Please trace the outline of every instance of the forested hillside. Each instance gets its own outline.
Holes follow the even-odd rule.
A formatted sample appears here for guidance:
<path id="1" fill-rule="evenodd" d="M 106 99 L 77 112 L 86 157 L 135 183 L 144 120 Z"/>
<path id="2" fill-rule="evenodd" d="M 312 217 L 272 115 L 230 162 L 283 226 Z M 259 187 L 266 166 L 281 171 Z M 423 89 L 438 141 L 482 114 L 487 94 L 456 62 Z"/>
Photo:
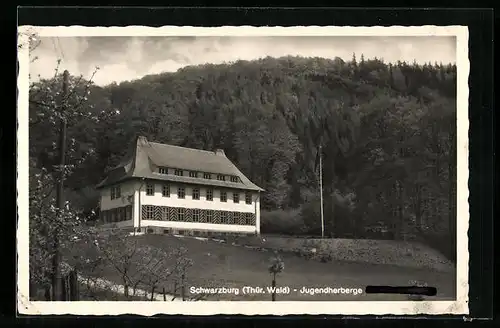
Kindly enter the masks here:
<path id="1" fill-rule="evenodd" d="M 326 233 L 336 237 L 383 238 L 372 231 L 387 229 L 391 239 L 418 238 L 449 254 L 456 223 L 456 69 L 455 65 L 398 63 L 391 65 L 376 59 L 367 60 L 353 56 L 352 60 L 291 57 L 182 68 L 177 72 L 144 77 L 140 80 L 101 87 L 93 86 L 83 79 L 72 77 L 71 107 L 73 111 L 68 127 L 68 141 L 74 146 L 68 156 L 75 169 L 67 181 L 68 196 L 74 205 L 90 212 L 97 204 L 97 196 L 91 187 L 99 182 L 106 170 L 120 162 L 137 135 L 145 135 L 148 140 L 201 149 L 223 148 L 230 159 L 254 182 L 266 190 L 262 197 L 262 232 L 301 234 L 316 234 L 320 231 L 318 167 L 318 149 L 322 145 L 324 197 Z M 57 162 L 58 119 L 52 114 L 60 99 L 61 75 L 56 75 L 55 79 L 42 81 L 32 86 L 30 98 L 30 156 L 32 173 L 45 168 L 49 173 Z"/>

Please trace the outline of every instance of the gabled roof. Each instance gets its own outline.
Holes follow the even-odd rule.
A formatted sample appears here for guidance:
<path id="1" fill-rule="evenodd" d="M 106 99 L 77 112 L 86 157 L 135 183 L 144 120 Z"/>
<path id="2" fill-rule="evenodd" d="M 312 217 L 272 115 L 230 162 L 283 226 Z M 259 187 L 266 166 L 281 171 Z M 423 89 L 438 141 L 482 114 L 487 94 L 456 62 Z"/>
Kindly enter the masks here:
<path id="1" fill-rule="evenodd" d="M 101 188 L 132 178 L 140 178 L 215 186 L 260 191 L 264 190 L 253 183 L 227 158 L 222 150 L 209 151 L 182 147 L 152 142 L 149 142 L 145 137 L 139 136 L 137 140 L 131 155 L 117 167 L 109 171 L 106 178 L 96 186 Z M 195 178 L 163 174 L 158 174 L 158 167 L 162 167 L 217 174 L 231 175 L 239 177 L 241 182 L 237 182 L 220 181 L 213 179 L 203 179 L 202 174 L 199 178 Z"/>

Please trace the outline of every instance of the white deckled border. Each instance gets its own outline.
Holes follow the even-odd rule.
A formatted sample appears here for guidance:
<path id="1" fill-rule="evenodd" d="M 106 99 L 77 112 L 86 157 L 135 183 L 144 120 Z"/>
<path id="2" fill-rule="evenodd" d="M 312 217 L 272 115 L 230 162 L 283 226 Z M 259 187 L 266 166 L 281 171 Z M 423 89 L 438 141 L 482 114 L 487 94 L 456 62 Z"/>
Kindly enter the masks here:
<path id="1" fill-rule="evenodd" d="M 369 27 L 353 27 L 345 26 L 341 27 L 329 26 L 264 27 L 244 26 L 206 27 L 178 26 L 149 27 L 145 26 L 110 27 L 65 26 L 35 27 L 37 26 L 20 26 L 23 28 L 35 30 L 39 36 L 44 37 L 58 36 L 59 37 L 69 36 L 73 37 L 82 36 L 88 37 L 93 36 L 201 36 L 236 36 L 240 37 L 247 36 L 427 36 L 456 36 L 464 30 L 467 31 L 467 27 L 457 26 L 399 26 L 383 27 L 379 26 Z"/>
<path id="2" fill-rule="evenodd" d="M 402 302 L 354 301 L 340 302 L 230 302 L 226 301 L 212 302 L 171 302 L 167 304 L 160 302 L 29 302 L 29 274 L 28 265 L 29 253 L 28 206 L 28 153 L 29 133 L 28 126 L 29 56 L 26 46 L 18 50 L 19 67 L 18 86 L 19 91 L 18 106 L 18 132 L 17 136 L 18 148 L 17 158 L 18 162 L 18 200 L 17 207 L 19 218 L 17 235 L 18 249 L 18 311 L 23 314 L 58 314 L 103 315 L 137 314 L 148 316 L 159 314 L 212 315 L 219 314 L 268 315 L 309 314 L 336 315 L 361 315 L 365 314 L 380 315 L 439 314 L 469 314 L 468 299 L 468 263 L 469 259 L 468 244 L 469 211 L 468 170 L 468 81 L 469 71 L 468 48 L 468 28 L 463 26 L 417 26 L 405 27 L 401 26 L 383 27 L 320 27 L 316 26 L 284 27 L 254 27 L 250 26 L 230 27 L 190 27 L 168 26 L 156 28 L 140 26 L 118 27 L 85 27 L 79 26 L 50 27 L 20 26 L 19 31 L 19 44 L 26 44 L 28 39 L 27 34 L 35 32 L 39 37 L 60 36 L 249 36 L 456 36 L 457 88 L 457 301 Z"/>

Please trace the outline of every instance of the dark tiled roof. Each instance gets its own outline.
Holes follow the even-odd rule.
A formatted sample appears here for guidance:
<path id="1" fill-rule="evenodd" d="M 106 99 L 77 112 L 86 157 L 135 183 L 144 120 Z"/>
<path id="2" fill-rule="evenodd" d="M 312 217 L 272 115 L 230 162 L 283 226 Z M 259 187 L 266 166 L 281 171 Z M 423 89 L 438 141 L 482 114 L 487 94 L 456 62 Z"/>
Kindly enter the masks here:
<path id="1" fill-rule="evenodd" d="M 131 178 L 140 178 L 215 186 L 248 190 L 264 191 L 264 190 L 253 183 L 224 155 L 223 151 L 216 151 L 216 152 L 194 149 L 152 142 L 147 141 L 145 137 L 138 137 L 134 151 L 130 159 L 108 173 L 108 176 L 96 188 L 100 188 Z M 173 169 L 179 169 L 217 174 L 231 175 L 239 177 L 241 181 L 239 183 L 205 179 L 201 177 L 197 178 L 185 177 L 170 175 L 156 173 L 158 167 L 165 167 Z"/>

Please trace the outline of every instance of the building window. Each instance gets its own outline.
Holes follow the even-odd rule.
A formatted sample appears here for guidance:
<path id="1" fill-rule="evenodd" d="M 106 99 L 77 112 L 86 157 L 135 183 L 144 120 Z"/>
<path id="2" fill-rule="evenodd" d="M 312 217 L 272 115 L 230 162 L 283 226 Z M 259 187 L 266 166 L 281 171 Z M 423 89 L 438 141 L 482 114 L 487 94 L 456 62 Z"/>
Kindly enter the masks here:
<path id="1" fill-rule="evenodd" d="M 228 212 L 224 211 L 221 211 L 220 218 L 221 216 L 221 222 L 222 224 L 226 224 L 230 223 L 228 221 Z"/>
<path id="2" fill-rule="evenodd" d="M 225 191 L 221 191 L 220 194 L 220 201 L 223 202 L 227 202 L 227 193 Z"/>
<path id="3" fill-rule="evenodd" d="M 162 196 L 165 197 L 170 197 L 170 186 L 168 184 L 164 184 L 162 187 Z"/>
<path id="4" fill-rule="evenodd" d="M 252 204 L 252 196 L 250 192 L 246 192 L 245 195 L 245 200 L 246 204 Z"/>
<path id="5" fill-rule="evenodd" d="M 237 192 L 233 192 L 233 202 L 235 203 L 239 203 L 239 193 Z"/>
<path id="6" fill-rule="evenodd" d="M 225 176 L 220 174 L 217 175 L 217 180 L 221 181 L 225 181 Z"/>
<path id="7" fill-rule="evenodd" d="M 212 223 L 213 221 L 213 213 L 215 213 L 211 210 L 207 210 L 206 217 L 207 221 L 206 219 L 207 223 Z"/>
<path id="8" fill-rule="evenodd" d="M 169 207 L 162 207 L 161 214 L 161 220 L 165 221 L 169 221 Z"/>
<path id="9" fill-rule="evenodd" d="M 174 173 L 176 176 L 183 176 L 183 170 L 179 169 L 176 169 Z"/>
<path id="10" fill-rule="evenodd" d="M 211 174 L 209 173 L 204 173 L 203 176 L 204 179 L 211 179 Z"/>
<path id="11" fill-rule="evenodd" d="M 168 174 L 168 168 L 162 167 L 161 166 L 158 170 L 160 174 Z"/>
<path id="12" fill-rule="evenodd" d="M 185 198 L 185 188 L 183 187 L 178 187 L 178 198 L 183 199 Z"/>
<path id="13" fill-rule="evenodd" d="M 237 176 L 231 176 L 231 182 L 236 182 L 237 183 L 239 179 L 238 178 Z"/>
<path id="14" fill-rule="evenodd" d="M 198 177 L 198 172 L 194 171 L 190 171 L 189 173 L 189 177 L 196 178 Z"/>
<path id="15" fill-rule="evenodd" d="M 154 207 L 149 205 L 147 205 L 142 207 L 143 211 L 143 215 L 142 216 L 144 220 L 153 220 L 154 218 Z"/>
<path id="16" fill-rule="evenodd" d="M 199 222 L 200 220 L 200 210 L 198 209 L 193 209 L 192 216 L 193 214 L 193 222 Z"/>
<path id="17" fill-rule="evenodd" d="M 178 220 L 180 221 L 184 221 L 185 217 L 185 209 L 183 208 L 178 208 Z"/>
<path id="18" fill-rule="evenodd" d="M 112 187 L 111 188 L 111 200 L 116 199 L 121 197 L 121 187 L 119 186 L 114 186 Z"/>
<path id="19" fill-rule="evenodd" d="M 213 201 L 213 189 L 209 188 L 208 188 L 206 192 L 206 200 L 209 201 Z"/>
<path id="20" fill-rule="evenodd" d="M 149 182 L 146 186 L 146 195 L 150 196 L 154 195 L 154 184 L 150 183 Z"/>
<path id="21" fill-rule="evenodd" d="M 119 222 L 124 220 L 123 213 L 123 209 L 125 208 L 118 208 L 116 209 L 117 219 L 116 221 Z"/>
<path id="22" fill-rule="evenodd" d="M 199 200 L 200 198 L 200 192 L 199 188 L 193 188 L 192 195 L 192 199 L 195 200 Z"/>

